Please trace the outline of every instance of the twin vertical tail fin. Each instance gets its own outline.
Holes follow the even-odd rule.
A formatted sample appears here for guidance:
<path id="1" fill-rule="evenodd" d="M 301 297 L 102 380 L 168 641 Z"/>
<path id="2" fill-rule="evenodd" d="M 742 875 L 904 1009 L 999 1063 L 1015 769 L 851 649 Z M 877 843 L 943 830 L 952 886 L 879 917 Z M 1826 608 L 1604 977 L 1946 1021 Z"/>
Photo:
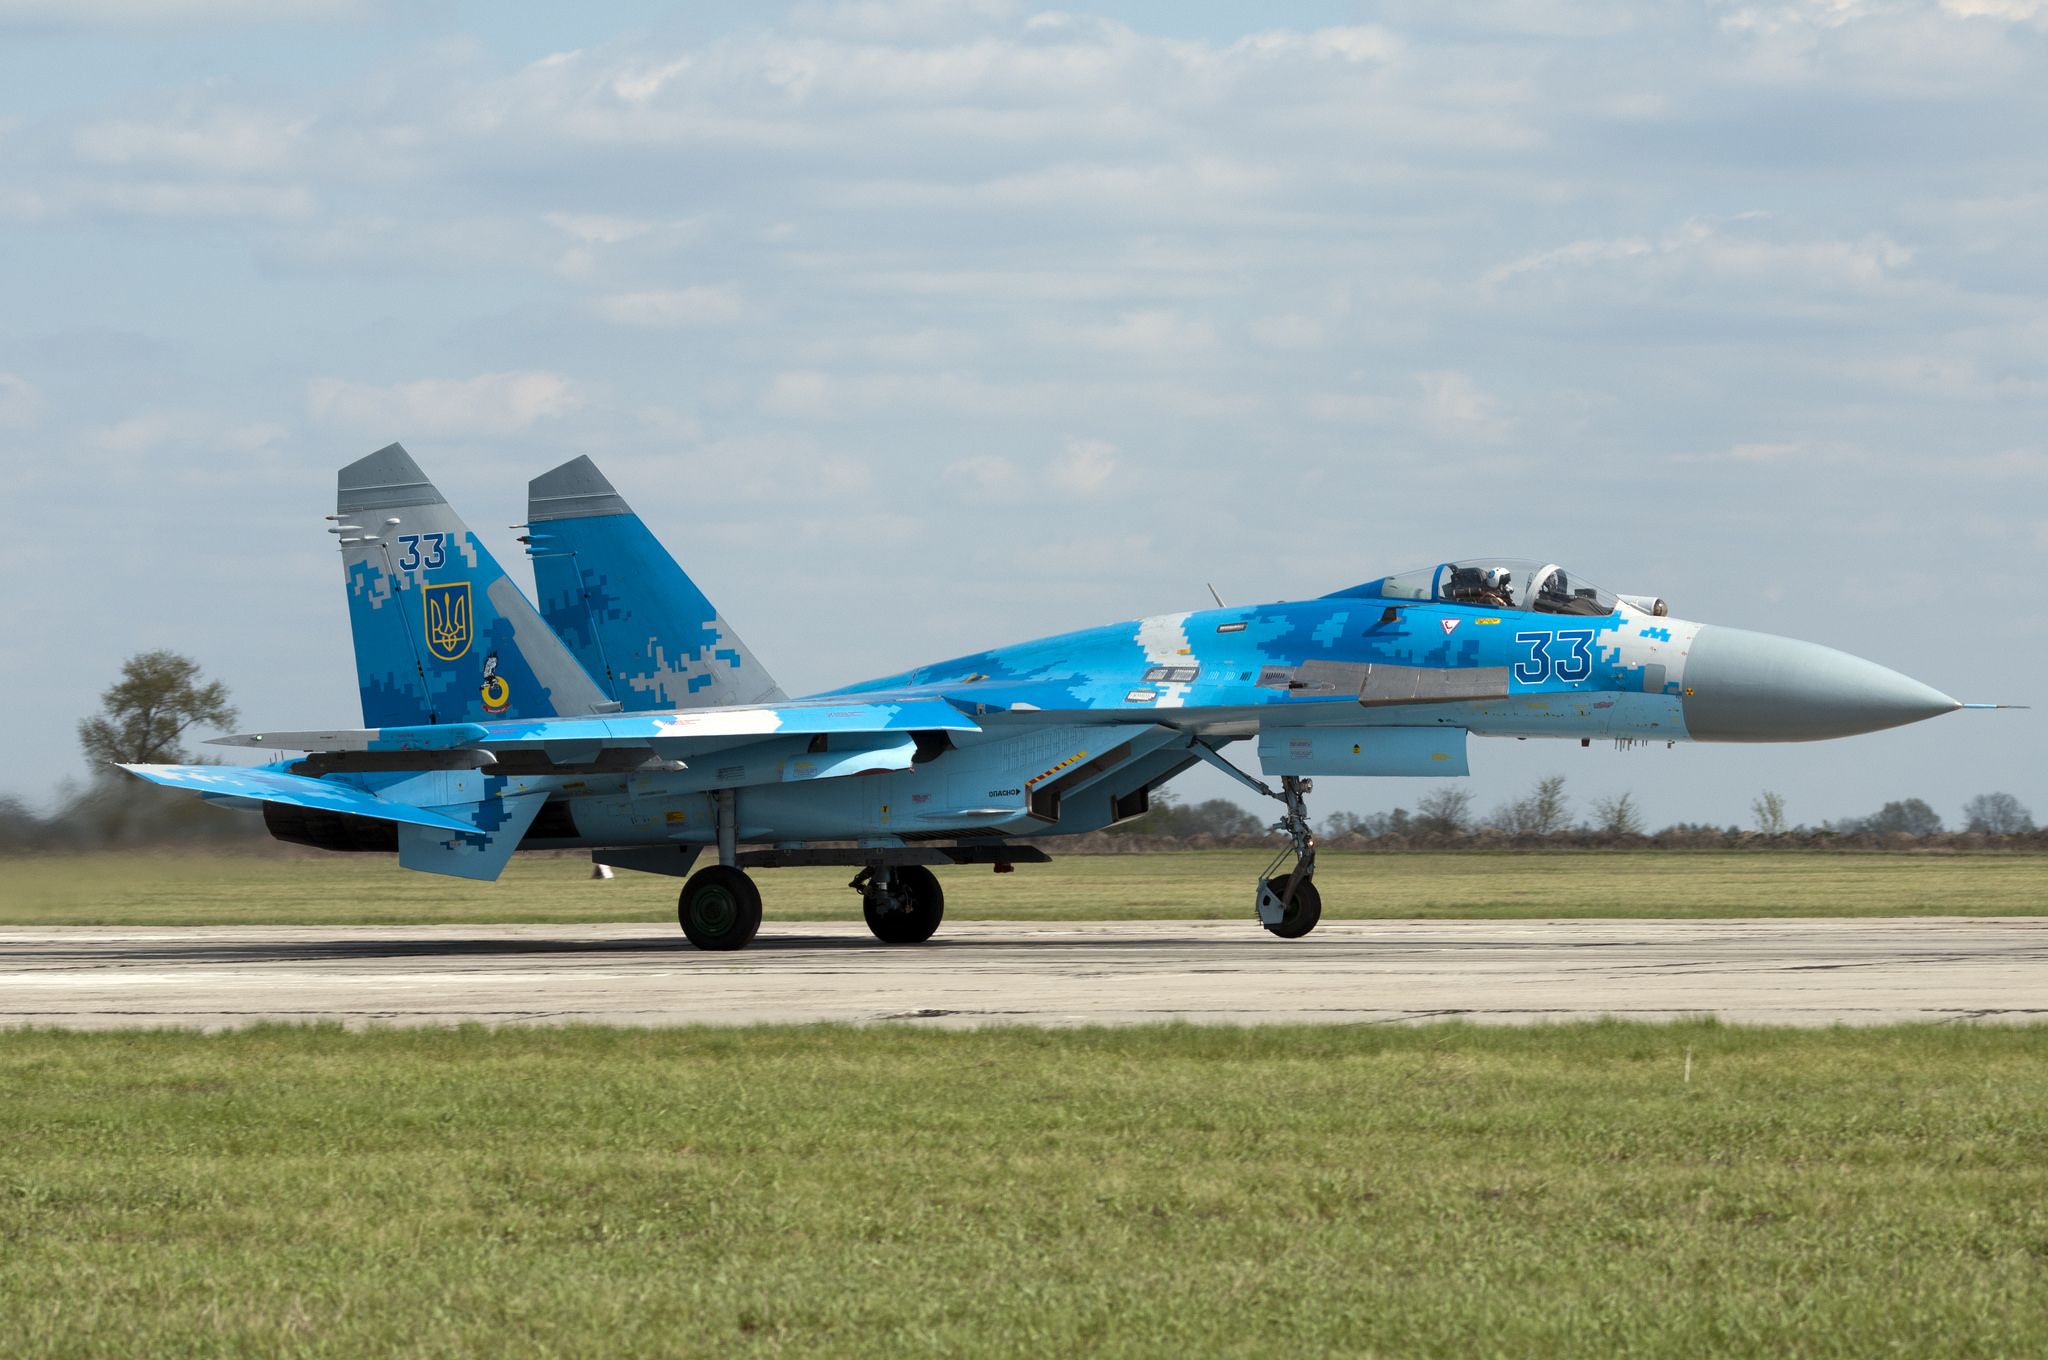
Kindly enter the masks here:
<path id="1" fill-rule="evenodd" d="M 732 628 L 587 457 L 578 457 L 529 483 L 528 553 L 532 557 L 541 614 L 549 626 L 613 700 L 630 712 L 775 702 L 786 697 Z"/>
<path id="2" fill-rule="evenodd" d="M 399 444 L 394 443 L 339 470 L 336 527 L 342 550 L 365 727 L 384 727 L 576 715 L 615 709 L 536 613 L 525 597 Z"/>

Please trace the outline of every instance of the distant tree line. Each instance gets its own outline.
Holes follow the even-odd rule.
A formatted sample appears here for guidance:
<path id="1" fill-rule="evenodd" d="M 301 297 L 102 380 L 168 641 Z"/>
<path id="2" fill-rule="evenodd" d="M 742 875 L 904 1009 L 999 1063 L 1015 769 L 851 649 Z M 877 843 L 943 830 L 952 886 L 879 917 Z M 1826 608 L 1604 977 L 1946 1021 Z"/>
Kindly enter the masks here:
<path id="1" fill-rule="evenodd" d="M 1408 807 L 1362 815 L 1338 811 L 1318 826 L 1319 842 L 1328 849 L 1651 848 L 1836 848 L 1843 849 L 1992 848 L 2048 850 L 2048 831 L 2038 829 L 2030 811 L 2008 792 L 1980 794 L 1965 803 L 1959 824 L 1951 829 L 1923 799 L 1890 801 L 1868 816 L 1810 826 L 1791 823 L 1783 796 L 1767 790 L 1753 800 L 1749 825 L 1681 823 L 1650 831 L 1631 793 L 1595 797 L 1582 815 L 1576 815 L 1562 775 L 1540 779 L 1528 793 L 1482 814 L 1475 809 L 1472 791 L 1456 785 L 1436 785 Z M 1070 849 L 1124 850 L 1265 845 L 1271 840 L 1269 825 L 1226 798 L 1182 805 L 1166 792 L 1158 792 L 1147 815 L 1068 845 Z"/>

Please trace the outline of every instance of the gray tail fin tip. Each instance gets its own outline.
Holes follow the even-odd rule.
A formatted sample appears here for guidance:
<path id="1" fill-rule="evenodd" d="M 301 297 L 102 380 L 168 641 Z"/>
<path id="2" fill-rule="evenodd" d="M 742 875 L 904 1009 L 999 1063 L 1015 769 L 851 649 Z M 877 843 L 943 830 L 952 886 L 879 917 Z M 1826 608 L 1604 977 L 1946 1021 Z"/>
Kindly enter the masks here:
<path id="1" fill-rule="evenodd" d="M 566 519 L 630 513 L 630 507 L 587 455 L 577 457 L 529 481 L 528 522 L 534 524 Z"/>
<path id="2" fill-rule="evenodd" d="M 337 479 L 337 514 L 346 515 L 362 511 L 424 505 L 445 504 L 445 499 L 401 444 L 395 442 L 340 468 Z"/>

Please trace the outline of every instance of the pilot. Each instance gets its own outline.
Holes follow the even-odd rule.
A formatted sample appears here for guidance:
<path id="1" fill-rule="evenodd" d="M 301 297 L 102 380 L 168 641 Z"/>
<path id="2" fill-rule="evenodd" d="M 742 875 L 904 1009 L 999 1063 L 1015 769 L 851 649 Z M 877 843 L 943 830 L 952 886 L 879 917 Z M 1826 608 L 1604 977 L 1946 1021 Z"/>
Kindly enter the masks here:
<path id="1" fill-rule="evenodd" d="M 1538 589 L 1535 607 L 1540 612 L 1577 615 L 1598 615 L 1606 612 L 1597 599 L 1597 592 L 1584 587 L 1574 594 L 1570 588 L 1566 574 L 1561 568 L 1547 575 Z"/>
<path id="2" fill-rule="evenodd" d="M 1482 591 L 1476 598 L 1477 603 L 1503 608 L 1513 608 L 1511 593 L 1512 573 L 1499 567 L 1486 567 L 1482 574 Z"/>

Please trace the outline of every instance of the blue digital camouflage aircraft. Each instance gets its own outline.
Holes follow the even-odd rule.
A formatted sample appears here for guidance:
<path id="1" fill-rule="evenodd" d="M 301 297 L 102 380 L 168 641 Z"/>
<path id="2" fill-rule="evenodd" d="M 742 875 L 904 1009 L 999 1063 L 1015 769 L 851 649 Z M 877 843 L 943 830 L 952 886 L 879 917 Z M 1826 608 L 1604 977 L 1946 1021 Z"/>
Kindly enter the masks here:
<path id="1" fill-rule="evenodd" d="M 1146 813 L 1151 791 L 1201 761 L 1281 804 L 1285 847 L 1255 887 L 1256 918 L 1277 937 L 1300 938 L 1319 920 L 1309 775 L 1465 776 L 1468 736 L 1741 742 L 1817 740 L 1890 728 L 1964 707 L 1949 696 L 1876 664 L 1811 643 L 1670 618 L 1661 599 L 1608 594 L 1552 563 L 1493 560 L 1446 563 L 1373 580 L 1316 599 L 1162 615 L 997 648 L 805 698 L 790 699 L 589 460 L 579 458 L 532 481 L 526 538 L 541 606 L 534 607 L 398 444 L 342 468 L 333 529 L 341 546 L 363 708 L 363 729 L 264 733 L 221 739 L 227 745 L 306 753 L 258 767 L 128 765 L 138 776 L 232 806 L 260 806 L 273 836 L 326 849 L 395 851 L 406 869 L 495 880 L 515 849 L 589 847 L 600 864 L 687 877 L 678 902 L 682 932 L 702 949 L 739 949 L 756 935 L 762 900 L 746 869 L 799 864 L 851 865 L 872 933 L 889 943 L 924 942 L 940 925 L 944 898 L 930 866 L 1044 861 L 1033 840 L 1100 829 Z M 1224 758 L 1224 746 L 1249 739 L 1275 789 Z"/>

